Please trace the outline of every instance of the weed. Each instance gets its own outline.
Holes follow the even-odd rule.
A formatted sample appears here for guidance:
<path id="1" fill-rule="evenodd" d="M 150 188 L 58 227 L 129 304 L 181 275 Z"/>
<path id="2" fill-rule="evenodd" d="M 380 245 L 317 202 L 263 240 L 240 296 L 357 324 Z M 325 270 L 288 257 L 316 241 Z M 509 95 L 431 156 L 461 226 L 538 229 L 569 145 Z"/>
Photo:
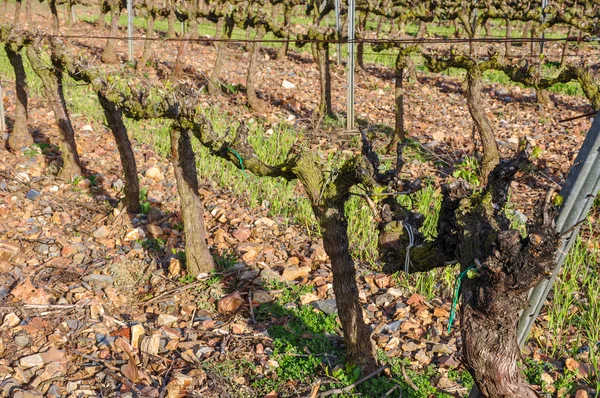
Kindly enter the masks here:
<path id="1" fill-rule="evenodd" d="M 480 185 L 480 181 L 479 176 L 480 172 L 478 163 L 476 158 L 468 156 L 460 163 L 456 165 L 455 170 L 452 175 L 453 177 L 465 180 L 469 185 L 476 187 Z"/>
<path id="2" fill-rule="evenodd" d="M 233 268 L 237 262 L 237 258 L 235 254 L 231 251 L 227 251 L 220 255 L 218 255 L 214 256 L 214 259 L 219 269 L 224 270 L 228 270 Z"/>
<path id="3" fill-rule="evenodd" d="M 140 242 L 138 241 L 145 250 L 148 250 L 157 252 L 161 251 L 164 247 L 165 243 L 166 243 L 164 239 L 156 238 L 157 239 L 151 238 Z"/>
<path id="4" fill-rule="evenodd" d="M 140 206 L 143 214 L 147 215 L 150 212 L 151 208 L 151 204 L 148 200 L 148 193 L 149 191 L 147 187 L 142 187 L 140 190 Z"/>
<path id="5" fill-rule="evenodd" d="M 189 275 L 189 274 L 179 278 L 179 283 L 186 285 L 186 284 L 190 284 L 196 281 L 196 279 L 194 275 Z"/>
<path id="6" fill-rule="evenodd" d="M 34 158 L 38 156 L 40 152 L 37 149 L 33 148 L 27 148 L 23 153 L 23 155 L 29 158 Z"/>
<path id="7" fill-rule="evenodd" d="M 346 362 L 345 366 L 340 366 L 335 369 L 331 372 L 331 377 L 335 378 L 339 382 L 344 386 L 352 384 L 358 380 L 360 376 L 360 368 L 355 365 L 352 365 Z M 326 368 L 326 375 L 330 377 L 329 372 Z"/>
<path id="8" fill-rule="evenodd" d="M 72 186 L 76 187 L 83 179 L 83 177 L 81 176 L 75 176 L 73 179 L 69 180 L 69 182 Z"/>
<path id="9" fill-rule="evenodd" d="M 184 226 L 183 223 L 175 223 L 172 228 L 177 231 L 182 231 L 184 230 Z"/>

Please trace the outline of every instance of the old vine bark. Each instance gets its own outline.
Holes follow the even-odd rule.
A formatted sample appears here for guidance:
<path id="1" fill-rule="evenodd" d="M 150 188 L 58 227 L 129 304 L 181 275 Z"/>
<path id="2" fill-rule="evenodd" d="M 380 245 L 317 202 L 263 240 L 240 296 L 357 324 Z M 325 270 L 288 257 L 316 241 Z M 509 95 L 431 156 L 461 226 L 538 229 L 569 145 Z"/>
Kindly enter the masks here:
<path id="1" fill-rule="evenodd" d="M 14 44 L 5 44 L 5 51 L 15 73 L 15 84 L 17 100 L 15 104 L 14 121 L 12 132 L 8 140 L 8 145 L 11 150 L 15 151 L 33 145 L 33 139 L 28 128 L 28 98 L 26 76 L 22 56 L 19 52 L 20 48 Z"/>
<path id="2" fill-rule="evenodd" d="M 127 210 L 132 213 L 141 213 L 139 190 L 139 183 L 135 158 L 125 125 L 123 121 L 122 109 L 110 100 L 102 93 L 98 91 L 97 95 L 107 120 L 108 125 L 115 139 L 119 153 L 125 181 L 124 191 L 125 195 L 125 202 L 127 206 Z"/>
<path id="3" fill-rule="evenodd" d="M 178 191 L 181 201 L 181 210 L 184 227 L 186 267 L 188 274 L 195 276 L 212 271 L 214 267 L 214 261 L 206 243 L 205 230 L 203 216 L 204 210 L 202 201 L 199 195 L 195 157 L 192 147 L 188 130 L 176 122 L 170 131 L 172 160 Z"/>

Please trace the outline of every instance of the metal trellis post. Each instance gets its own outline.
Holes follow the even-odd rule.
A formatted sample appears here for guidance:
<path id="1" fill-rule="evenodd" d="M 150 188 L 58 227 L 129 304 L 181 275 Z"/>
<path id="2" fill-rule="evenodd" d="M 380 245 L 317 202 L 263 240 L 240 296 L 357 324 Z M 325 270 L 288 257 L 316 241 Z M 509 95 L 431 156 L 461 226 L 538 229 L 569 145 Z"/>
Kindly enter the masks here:
<path id="1" fill-rule="evenodd" d="M 542 0 L 542 24 L 545 24 L 547 19 L 546 8 L 548 5 L 548 0 Z M 543 54 L 544 50 L 545 33 L 545 29 L 543 29 L 542 32 L 540 46 L 540 55 Z"/>
<path id="2" fill-rule="evenodd" d="M 128 58 L 129 62 L 134 62 L 133 45 L 133 12 L 132 1 L 134 0 L 127 0 L 128 23 Z"/>
<path id="3" fill-rule="evenodd" d="M 557 232 L 564 235 L 556 256 L 556 265 L 551 275 L 530 291 L 529 296 L 530 306 L 521 313 L 517 331 L 518 344 L 522 347 L 525 343 L 535 321 L 571 247 L 576 240 L 582 223 L 586 218 L 600 189 L 600 112 L 598 112 L 590 129 L 562 187 L 560 194 L 563 201 L 555 226 Z M 473 398 L 482 397 L 475 386 L 468 397 Z"/>
<path id="4" fill-rule="evenodd" d="M 576 240 L 581 224 L 586 218 L 600 189 L 600 112 L 598 112 L 569 173 L 561 191 L 563 202 L 559 215 L 556 221 L 556 230 L 562 234 L 569 232 L 564 238 L 561 246 L 558 251 L 555 269 L 550 277 L 544 280 L 529 293 L 530 307 L 523 312 L 520 319 L 518 331 L 518 343 L 523 346 L 536 318 L 563 263 L 567 256 L 569 249 Z"/>
<path id="5" fill-rule="evenodd" d="M 3 92 L 1 82 L 0 83 L 0 133 L 4 134 L 7 131 L 5 118 L 4 109 Z"/>
<path id="6" fill-rule="evenodd" d="M 342 61 L 341 46 L 341 33 L 340 12 L 340 0 L 335 0 L 334 5 L 335 3 L 335 15 L 336 29 L 338 42 L 337 43 L 337 65 L 341 65 Z"/>
<path id="7" fill-rule="evenodd" d="M 355 33 L 355 0 L 349 0 L 348 9 L 348 59 L 347 64 L 348 68 L 347 87 L 347 128 L 349 131 L 354 129 L 354 63 L 355 55 L 354 51 Z"/>

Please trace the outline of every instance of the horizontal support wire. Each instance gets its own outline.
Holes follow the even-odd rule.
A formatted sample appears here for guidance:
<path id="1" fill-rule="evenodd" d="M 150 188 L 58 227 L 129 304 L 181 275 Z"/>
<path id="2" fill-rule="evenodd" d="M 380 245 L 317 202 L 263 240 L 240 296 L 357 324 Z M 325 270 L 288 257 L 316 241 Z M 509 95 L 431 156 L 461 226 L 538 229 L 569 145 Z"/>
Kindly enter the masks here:
<path id="1" fill-rule="evenodd" d="M 497 38 L 493 37 L 483 38 L 417 38 L 395 39 L 365 39 L 357 38 L 353 40 L 325 39 L 291 39 L 287 38 L 277 39 L 243 39 L 221 38 L 184 38 L 180 37 L 172 38 L 148 37 L 138 36 L 116 36 L 100 35 L 96 36 L 82 35 L 59 35 L 40 33 L 36 36 L 49 38 L 72 39 L 122 40 L 145 41 L 176 42 L 182 42 L 180 41 L 207 43 L 219 42 L 242 43 L 300 43 L 304 44 L 317 43 L 344 44 L 415 44 L 453 44 L 476 43 L 541 43 L 542 41 L 549 42 L 591 42 L 595 38 L 584 38 L 572 36 L 557 38 Z"/>

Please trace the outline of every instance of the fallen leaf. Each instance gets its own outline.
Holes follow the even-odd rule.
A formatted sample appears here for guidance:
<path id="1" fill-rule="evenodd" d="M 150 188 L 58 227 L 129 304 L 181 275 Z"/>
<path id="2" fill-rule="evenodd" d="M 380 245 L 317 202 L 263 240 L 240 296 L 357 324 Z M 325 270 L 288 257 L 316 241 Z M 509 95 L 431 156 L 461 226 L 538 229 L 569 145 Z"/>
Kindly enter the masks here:
<path id="1" fill-rule="evenodd" d="M 10 292 L 16 298 L 22 301 L 26 304 L 39 305 L 46 305 L 50 304 L 49 299 L 49 295 L 44 291 L 43 287 L 37 288 L 32 284 L 29 278 L 27 278 Z"/>
<path id="2" fill-rule="evenodd" d="M 228 295 L 222 298 L 218 303 L 218 312 L 223 314 L 228 313 L 232 313 L 237 312 L 240 307 L 244 302 L 244 301 L 239 292 L 235 290 L 235 292 Z"/>

